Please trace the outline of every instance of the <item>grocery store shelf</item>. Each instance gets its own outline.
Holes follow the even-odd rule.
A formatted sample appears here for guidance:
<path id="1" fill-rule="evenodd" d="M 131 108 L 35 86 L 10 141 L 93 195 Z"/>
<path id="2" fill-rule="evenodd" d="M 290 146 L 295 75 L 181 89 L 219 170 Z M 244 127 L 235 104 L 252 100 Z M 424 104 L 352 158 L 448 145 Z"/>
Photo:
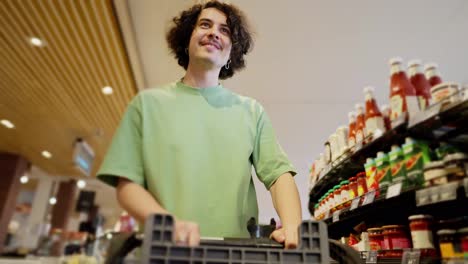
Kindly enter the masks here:
<path id="1" fill-rule="evenodd" d="M 343 209 L 337 213 L 331 214 L 329 218 L 324 220 L 328 226 L 329 238 L 338 239 L 343 236 L 348 236 L 351 228 L 365 220 L 367 226 L 381 226 L 389 223 L 396 224 L 407 225 L 409 215 L 423 214 L 436 215 L 441 219 L 446 219 L 468 214 L 468 208 L 466 205 L 468 200 L 464 185 L 467 179 L 463 181 L 460 181 L 459 185 L 450 191 L 454 193 L 441 193 L 439 200 L 417 206 L 417 195 L 428 188 L 406 191 L 394 197 L 387 199 L 382 195 L 369 204 L 362 205 L 363 200 L 362 198 L 360 204 L 355 210 Z M 440 186 L 440 191 L 445 191 L 444 186 Z"/>
<path id="2" fill-rule="evenodd" d="M 361 147 L 357 146 L 356 149 L 352 149 L 353 154 L 342 158 L 337 158 L 338 162 L 335 162 L 322 171 L 316 184 L 312 187 L 309 197 L 309 209 L 313 215 L 312 209 L 314 204 L 323 194 L 341 181 L 353 176 L 359 172 L 364 171 L 364 164 L 367 158 L 376 156 L 377 152 L 381 151 L 388 152 L 392 145 L 401 145 L 404 141 L 405 137 L 412 137 L 418 139 L 423 139 L 433 144 L 443 141 L 455 144 L 463 151 L 468 152 L 468 100 L 465 95 L 468 91 L 463 90 L 447 99 L 452 103 L 440 103 L 432 105 L 427 109 L 410 118 L 406 123 L 404 119 L 396 120 L 392 124 L 394 128 L 371 142 Z M 465 98 L 462 100 L 451 100 L 454 98 Z"/>
<path id="3" fill-rule="evenodd" d="M 371 264 L 408 264 L 412 263 L 427 264 L 437 264 L 441 263 L 441 260 L 432 256 L 428 256 L 423 253 L 418 249 L 406 249 L 404 250 L 398 250 L 402 256 L 400 257 L 381 257 L 380 254 L 387 254 L 384 252 L 392 252 L 392 250 L 368 251 L 364 251 L 360 252 L 362 263 Z"/>

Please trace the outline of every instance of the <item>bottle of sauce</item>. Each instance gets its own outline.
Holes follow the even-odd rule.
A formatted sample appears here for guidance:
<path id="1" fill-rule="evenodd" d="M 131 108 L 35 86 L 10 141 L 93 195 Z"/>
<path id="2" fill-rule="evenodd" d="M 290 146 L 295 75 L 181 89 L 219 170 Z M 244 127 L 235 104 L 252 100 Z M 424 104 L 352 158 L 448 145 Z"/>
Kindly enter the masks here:
<path id="1" fill-rule="evenodd" d="M 371 136 L 374 138 L 378 137 L 386 131 L 384 120 L 382 113 L 381 113 L 374 97 L 374 88 L 369 86 L 364 88 L 365 100 L 365 119 L 366 137 Z"/>
<path id="2" fill-rule="evenodd" d="M 391 68 L 390 95 L 391 117 L 392 121 L 402 116 L 409 117 L 407 116 L 419 112 L 419 105 L 415 89 L 408 78 L 402 66 L 402 58 L 392 58 L 390 61 Z"/>
<path id="3" fill-rule="evenodd" d="M 430 104 L 431 94 L 430 90 L 431 86 L 425 76 L 420 70 L 421 62 L 418 60 L 412 60 L 408 62 L 408 70 L 410 81 L 413 85 L 415 87 L 420 109 L 423 110 L 427 108 Z"/>
<path id="4" fill-rule="evenodd" d="M 366 178 L 367 186 L 368 190 L 378 190 L 378 181 L 377 183 L 375 176 L 376 178 L 377 169 L 375 160 L 371 158 L 367 158 L 365 165 L 364 164 L 366 174 Z"/>
<path id="5" fill-rule="evenodd" d="M 429 215 L 413 215 L 409 217 L 411 234 L 413 248 L 418 249 L 435 249 L 433 238 L 432 221 L 433 217 Z"/>
<path id="6" fill-rule="evenodd" d="M 381 108 L 382 113 L 386 130 L 390 130 L 391 128 L 391 122 L 390 118 L 391 112 L 390 107 L 387 105 L 383 105 Z"/>
<path id="7" fill-rule="evenodd" d="M 367 230 L 369 234 L 369 238 L 370 250 L 376 251 L 382 249 L 382 245 L 384 242 L 384 240 L 381 228 L 369 228 Z"/>
<path id="8" fill-rule="evenodd" d="M 348 180 L 345 180 L 340 182 L 341 186 L 342 184 L 341 194 L 341 198 L 343 203 L 347 203 L 349 200 L 349 182 Z"/>
<path id="9" fill-rule="evenodd" d="M 354 198 L 358 197 L 358 190 L 357 177 L 354 176 L 354 177 L 349 178 L 349 184 L 348 186 L 349 190 L 348 192 L 349 196 L 349 200 L 353 200 Z"/>
<path id="10" fill-rule="evenodd" d="M 438 71 L 438 65 L 434 63 L 429 63 L 424 66 L 425 76 L 431 86 L 432 87 L 442 83 L 442 80 Z"/>
<path id="11" fill-rule="evenodd" d="M 355 105 L 356 113 L 356 143 L 362 142 L 360 143 L 364 144 L 365 143 L 364 141 L 366 133 L 364 108 L 363 105 L 359 104 L 357 104 Z"/>
<path id="12" fill-rule="evenodd" d="M 341 156 L 347 151 L 348 147 L 348 127 L 344 126 L 340 126 L 336 131 L 336 134 L 338 138 L 337 141 L 337 146 L 339 150 L 338 155 L 343 158 L 345 157 Z"/>
<path id="13" fill-rule="evenodd" d="M 349 112 L 348 115 L 349 122 L 348 137 L 348 145 L 350 148 L 356 145 L 356 117 L 354 112 Z"/>
<path id="14" fill-rule="evenodd" d="M 359 173 L 358 173 L 356 177 L 357 177 L 358 196 L 361 196 L 368 192 L 367 185 L 366 177 L 366 173 L 365 172 L 361 172 Z"/>

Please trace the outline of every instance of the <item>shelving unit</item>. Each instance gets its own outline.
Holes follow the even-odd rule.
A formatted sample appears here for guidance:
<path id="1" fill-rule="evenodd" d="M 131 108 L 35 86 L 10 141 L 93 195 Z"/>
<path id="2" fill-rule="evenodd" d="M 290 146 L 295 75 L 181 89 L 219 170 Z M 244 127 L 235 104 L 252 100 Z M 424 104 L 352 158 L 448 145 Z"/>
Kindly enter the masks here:
<path id="1" fill-rule="evenodd" d="M 468 101 L 466 98 L 458 102 L 446 105 L 442 108 L 442 104 L 435 104 L 411 118 L 406 123 L 403 118 L 393 121 L 393 128 L 371 142 L 361 147 L 359 146 L 351 149 L 352 155 L 347 154 L 345 158 L 338 158 L 339 162 L 335 162 L 328 166 L 321 174 L 318 181 L 313 187 L 310 192 L 309 201 L 313 203 L 317 201 L 326 191 L 341 181 L 346 179 L 364 170 L 364 163 L 368 157 L 375 157 L 378 151 L 389 151 L 392 145 L 401 145 L 406 137 L 411 137 L 419 139 L 423 139 L 433 143 L 444 141 L 455 144 L 464 151 L 468 153 Z M 468 92 L 464 90 L 452 96 L 464 98 Z M 314 207 L 309 204 L 310 209 Z"/>
<path id="2" fill-rule="evenodd" d="M 465 89 L 447 99 L 445 102 L 432 105 L 427 109 L 407 119 L 403 118 L 396 120 L 391 124 L 393 128 L 367 144 L 362 146 L 357 145 L 323 170 L 311 190 L 309 196 L 309 209 L 312 216 L 314 214 L 313 209 L 319 198 L 334 186 L 364 170 L 364 165 L 367 158 L 374 158 L 379 150 L 388 153 L 393 145 L 402 145 L 407 137 L 427 141 L 430 147 L 437 147 L 442 141 L 454 145 L 463 152 L 468 153 L 468 101 L 467 90 Z M 364 221 L 368 227 L 375 227 L 392 224 L 409 226 L 408 216 L 422 214 L 434 215 L 438 220 L 468 216 L 468 178 L 464 177 L 458 184 L 459 185 L 447 192 L 447 184 L 436 187 L 413 187 L 395 192 L 388 196 L 384 195 L 378 195 L 372 197 L 373 193 L 368 193 L 351 201 L 351 207 L 327 213 L 324 221 L 328 226 L 329 238 L 336 239 L 349 236 L 353 228 Z M 363 263 L 403 263 L 401 258 L 383 258 L 367 259 L 363 254 Z M 420 257 L 417 263 L 441 263 L 440 259 Z M 441 222 L 437 222 L 434 227 L 436 230 L 449 227 Z M 440 193 L 439 198 L 431 201 L 430 193 Z M 391 192 L 385 189 L 380 189 L 381 194 Z M 463 218 L 462 223 L 468 223 L 468 218 Z M 393 183 L 389 188 L 396 189 Z"/>
<path id="3" fill-rule="evenodd" d="M 468 186 L 468 182 L 466 178 L 454 191 L 453 196 L 448 199 L 435 202 L 424 205 L 418 205 L 416 198 L 418 192 L 425 189 L 417 190 L 410 190 L 388 199 L 382 196 L 378 197 L 372 202 L 366 205 L 362 205 L 362 201 L 364 197 L 361 197 L 360 205 L 355 209 L 352 210 L 346 209 L 332 215 L 323 221 L 328 225 L 329 237 L 336 239 L 343 236 L 349 235 L 350 227 L 355 226 L 364 220 L 362 216 L 366 216 L 367 219 L 372 218 L 372 222 L 379 223 L 392 222 L 390 223 L 408 225 L 408 215 L 423 214 L 435 215 L 438 214 L 448 217 L 456 217 L 463 214 L 468 215 L 468 200 L 467 196 Z"/>

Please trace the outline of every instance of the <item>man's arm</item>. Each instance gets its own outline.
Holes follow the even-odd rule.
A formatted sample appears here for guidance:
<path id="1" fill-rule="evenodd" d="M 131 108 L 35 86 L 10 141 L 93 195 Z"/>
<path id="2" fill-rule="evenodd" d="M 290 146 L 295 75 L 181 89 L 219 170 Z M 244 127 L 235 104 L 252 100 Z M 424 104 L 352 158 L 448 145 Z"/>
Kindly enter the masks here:
<path id="1" fill-rule="evenodd" d="M 285 173 L 277 179 L 270 189 L 271 194 L 274 206 L 281 220 L 282 228 L 276 230 L 272 233 L 271 237 L 277 241 L 285 244 L 285 248 L 296 248 L 298 244 L 298 228 L 301 223 L 302 217 L 300 200 L 297 188 L 293 176 L 289 173 Z"/>
<path id="2" fill-rule="evenodd" d="M 149 215 L 158 213 L 161 214 L 171 214 L 159 204 L 148 191 L 138 184 L 124 178 L 119 178 L 118 184 L 116 188 L 118 201 L 122 208 L 124 209 L 139 222 L 144 223 L 146 219 Z"/>
<path id="3" fill-rule="evenodd" d="M 117 193 L 117 198 L 120 205 L 124 209 L 141 223 L 143 223 L 149 215 L 156 214 L 171 214 L 158 203 L 148 191 L 141 186 L 131 181 L 124 178 L 120 178 L 116 189 Z M 175 221 L 175 241 L 179 244 L 184 245 L 195 246 L 199 244 L 200 238 L 199 228 L 198 224 L 191 222 L 180 220 L 174 217 Z"/>

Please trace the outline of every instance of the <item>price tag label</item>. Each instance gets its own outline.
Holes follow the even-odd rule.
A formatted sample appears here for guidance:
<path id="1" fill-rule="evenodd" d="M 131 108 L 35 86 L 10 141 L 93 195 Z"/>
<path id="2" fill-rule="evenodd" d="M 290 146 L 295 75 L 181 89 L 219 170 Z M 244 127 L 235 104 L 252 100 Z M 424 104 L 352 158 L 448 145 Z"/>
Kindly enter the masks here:
<path id="1" fill-rule="evenodd" d="M 355 209 L 358 208 L 360 200 L 360 197 L 357 197 L 353 199 L 351 204 L 350 211 Z"/>
<path id="2" fill-rule="evenodd" d="M 420 262 L 420 258 L 421 252 L 419 251 L 404 251 L 403 253 L 402 260 L 401 264 L 419 264 Z"/>
<path id="3" fill-rule="evenodd" d="M 366 264 L 376 264 L 378 259 L 377 255 L 378 257 L 377 251 L 370 251 L 369 250 L 368 255 L 366 259 Z"/>
<path id="4" fill-rule="evenodd" d="M 372 203 L 374 201 L 375 197 L 375 190 L 374 190 L 370 192 L 369 191 L 366 195 L 365 193 L 363 204 L 362 202 L 362 205 L 366 205 Z"/>
<path id="5" fill-rule="evenodd" d="M 411 127 L 415 125 L 431 118 L 438 114 L 439 114 L 441 106 L 440 102 L 439 104 L 436 104 L 427 109 L 423 111 L 421 111 L 409 117 L 408 127 Z"/>
<path id="6" fill-rule="evenodd" d="M 325 214 L 325 215 L 324 219 L 328 219 L 330 216 L 330 212 L 328 209 Z"/>
<path id="7" fill-rule="evenodd" d="M 386 198 L 387 199 L 400 195 L 402 188 L 402 182 L 400 182 L 390 185 L 387 191 Z"/>
<path id="8" fill-rule="evenodd" d="M 334 223 L 338 221 L 339 221 L 339 216 L 341 212 L 341 210 L 338 210 L 333 213 L 333 217 L 332 222 Z"/>

